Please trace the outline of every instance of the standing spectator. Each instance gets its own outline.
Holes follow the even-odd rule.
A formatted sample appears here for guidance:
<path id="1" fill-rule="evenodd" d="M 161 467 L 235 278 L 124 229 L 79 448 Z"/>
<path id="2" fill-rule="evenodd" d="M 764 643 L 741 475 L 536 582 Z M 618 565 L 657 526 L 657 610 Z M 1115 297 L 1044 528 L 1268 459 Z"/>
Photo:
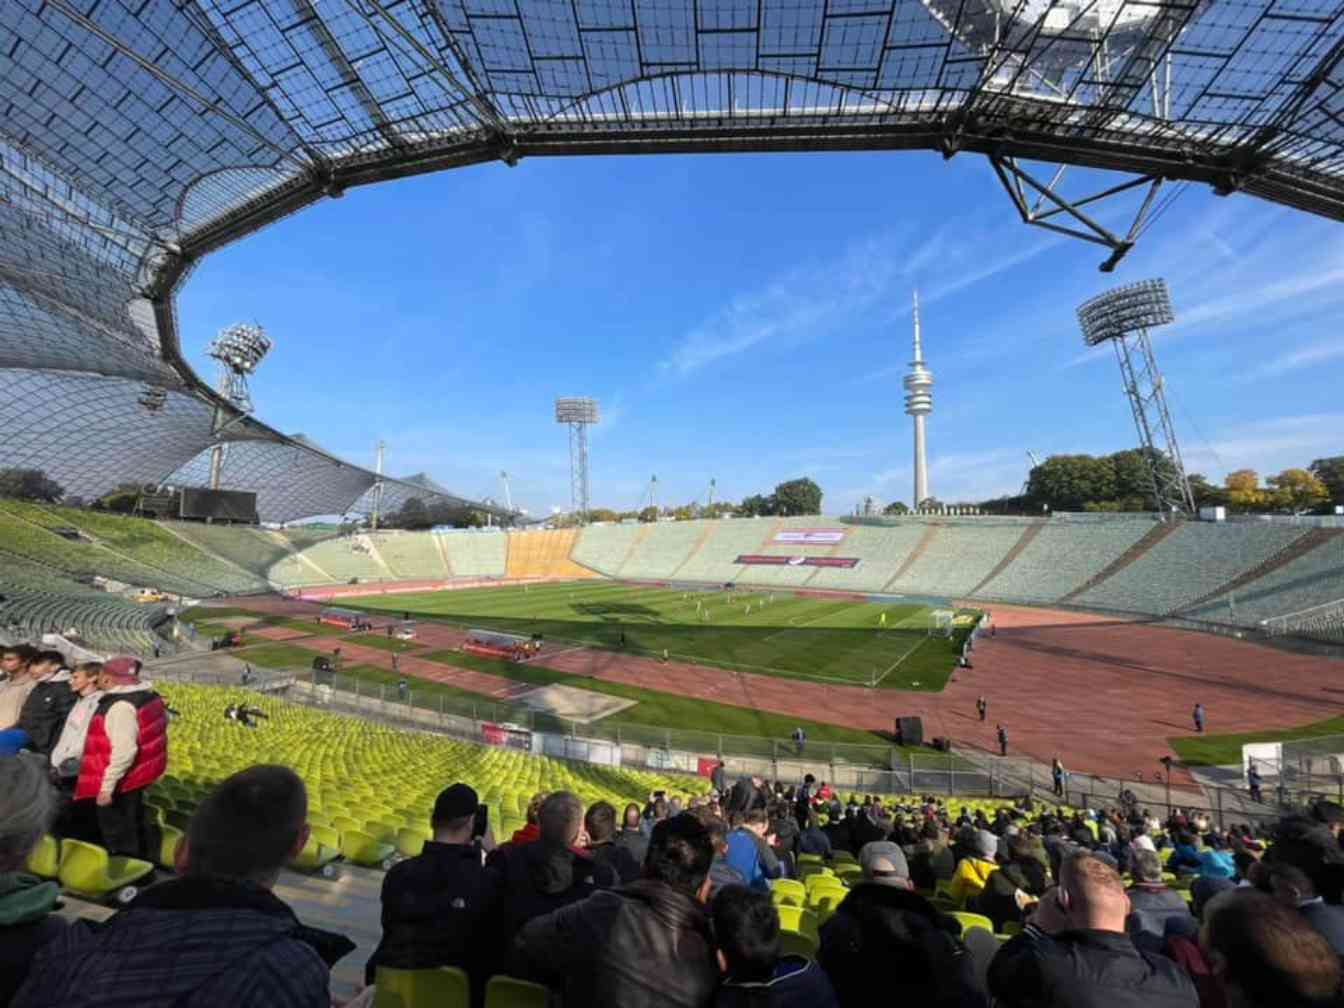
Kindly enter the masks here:
<path id="1" fill-rule="evenodd" d="M 272 891 L 283 865 L 303 848 L 308 836 L 306 795 L 302 781 L 288 767 L 255 765 L 219 783 L 194 814 L 176 859 L 179 877 L 144 890 L 127 908 L 100 925 L 80 920 L 37 955 L 28 980 L 13 1001 L 12 1008 L 89 1008 L 132 1003 L 139 1008 L 318 1008 L 329 1004 L 329 967 L 355 947 L 344 937 L 306 928 Z"/>
<path id="2" fill-rule="evenodd" d="M 996 734 L 1001 756 L 1006 757 L 1008 744 L 1008 735 L 1006 729 L 1001 723 L 996 726 Z"/>
<path id="3" fill-rule="evenodd" d="M 721 889 L 728 886 L 746 886 L 746 881 L 740 873 L 726 861 L 728 825 L 724 820 L 714 815 L 711 810 L 703 807 L 693 813 L 706 829 L 709 835 L 714 855 L 708 874 L 708 887 L 707 898 L 711 898 Z"/>
<path id="4" fill-rule="evenodd" d="M 1199 1002 L 1192 980 L 1169 959 L 1138 950 L 1125 932 L 1129 904 L 1118 872 L 1089 853 L 1077 853 L 1063 860 L 1059 883 L 1042 897 L 1022 933 L 1003 945 L 989 967 L 989 988 L 996 1005 L 1005 1008 L 1118 1008 L 1131 1005 L 1144 1008 L 1196 1008 Z"/>
<path id="5" fill-rule="evenodd" d="M 959 861 L 951 881 L 950 897 L 958 907 L 965 908 L 969 901 L 980 895 L 989 877 L 998 867 L 996 859 L 998 848 L 998 838 L 991 832 L 982 829 L 974 831 L 973 852 Z"/>
<path id="6" fill-rule="evenodd" d="M 547 797 L 547 792 L 537 792 L 530 799 L 525 814 L 525 822 L 524 826 L 514 831 L 509 842 L 511 846 L 518 846 L 532 842 L 538 839 L 540 835 L 539 819 L 541 808 Z"/>
<path id="7" fill-rule="evenodd" d="M 875 993 L 882 992 L 885 1003 L 923 1008 L 974 1008 L 985 1003 L 978 986 L 973 962 L 960 939 L 960 924 L 935 909 L 924 897 L 912 891 L 905 857 L 896 844 L 884 842 L 869 845 L 860 852 L 861 880 L 852 886 L 831 917 L 821 926 L 818 961 L 830 979 L 842 1007 L 873 1005 Z M 993 937 L 982 932 L 993 946 Z"/>
<path id="8" fill-rule="evenodd" d="M 956 858 L 947 843 L 947 835 L 935 819 L 929 818 L 921 829 L 921 839 L 909 852 L 910 877 L 915 887 L 926 892 L 934 892 L 938 880 L 950 880 L 956 872 Z"/>
<path id="9" fill-rule="evenodd" d="M 1064 784 L 1065 774 L 1065 769 L 1060 759 L 1057 755 L 1053 758 L 1051 771 L 1053 786 L 1053 792 L 1056 797 L 1063 798 L 1065 790 Z"/>
<path id="10" fill-rule="evenodd" d="M 628 847 L 618 845 L 615 841 L 616 828 L 614 807 L 604 800 L 590 806 L 585 816 L 584 825 L 588 838 L 587 851 L 594 861 L 609 866 L 622 883 L 632 882 L 640 876 L 643 862 L 636 860 Z"/>
<path id="11" fill-rule="evenodd" d="M 721 799 L 725 797 L 728 785 L 727 780 L 726 765 L 723 759 L 719 758 L 716 762 L 710 774 L 711 784 L 716 793 Z"/>
<path id="12" fill-rule="evenodd" d="M 619 882 L 614 870 L 574 848 L 583 824 L 584 809 L 578 798 L 568 791 L 556 791 L 545 798 L 539 813 L 539 837 L 534 843 L 497 848 L 486 864 L 497 875 L 501 893 L 490 929 L 494 948 L 502 952 L 508 949 L 518 932 L 528 921 L 588 897 L 600 889 L 610 888 Z"/>
<path id="13" fill-rule="evenodd" d="M 815 776 L 809 773 L 804 776 L 803 782 L 795 792 L 794 801 L 794 814 L 800 826 L 806 824 L 811 814 L 812 808 L 812 802 L 815 796 L 816 782 Z"/>
<path id="14" fill-rule="evenodd" d="M 792 739 L 794 743 L 796 756 L 802 757 L 804 750 L 806 739 L 806 734 L 802 726 L 797 726 L 792 733 Z"/>
<path id="15" fill-rule="evenodd" d="M 1248 788 L 1251 800 L 1257 803 L 1263 802 L 1262 791 L 1262 779 L 1261 775 L 1256 767 L 1254 760 L 1250 760 L 1247 771 L 1247 780 Z"/>
<path id="16" fill-rule="evenodd" d="M 92 799 L 103 844 L 110 853 L 135 857 L 152 856 L 158 851 L 157 829 L 146 821 L 142 791 L 164 774 L 167 763 L 167 717 L 161 697 L 151 689 L 152 684 L 139 678 L 140 661 L 135 658 L 121 657 L 105 662 L 98 682 L 103 694 L 90 721 L 82 760 L 73 798 L 77 801 Z"/>
<path id="17" fill-rule="evenodd" d="M 88 802 L 74 803 L 74 792 L 80 768 L 89 726 L 103 694 L 98 686 L 103 666 L 101 662 L 85 662 L 77 665 L 70 675 L 69 685 L 75 700 L 50 754 L 51 777 L 56 787 L 57 812 L 52 830 L 57 836 L 81 838 L 97 836 L 96 824 Z"/>
<path id="18" fill-rule="evenodd" d="M 712 917 L 720 965 L 725 975 L 714 1000 L 714 1008 L 839 1008 L 836 995 L 824 971 L 804 957 L 795 955 L 781 956 L 779 915 L 767 894 L 753 892 L 743 886 L 729 886 L 718 891 L 712 902 Z"/>
<path id="19" fill-rule="evenodd" d="M 1341 976 L 1340 960 L 1325 940 L 1289 909 L 1261 893 L 1244 889 L 1219 896 L 1209 904 L 1199 942 L 1205 959 L 1224 992 L 1229 1008 L 1323 1008 L 1338 1005 Z"/>
<path id="20" fill-rule="evenodd" d="M 44 651 L 39 653 L 29 666 L 29 675 L 33 684 L 20 712 L 17 727 L 27 734 L 26 748 L 44 757 L 49 756 L 58 738 L 65 721 L 77 698 L 70 688 L 71 674 L 63 668 L 64 658 L 59 651 Z"/>
<path id="21" fill-rule="evenodd" d="M 726 858 L 728 864 L 741 874 L 749 888 L 769 892 L 769 880 L 781 877 L 782 871 L 780 863 L 771 846 L 774 838 L 769 831 L 769 821 L 765 811 L 753 810 L 740 815 L 740 824 L 728 835 Z"/>
<path id="22" fill-rule="evenodd" d="M 763 789 L 763 780 L 758 775 L 740 777 L 735 783 L 730 791 L 725 809 L 729 813 L 746 811 L 759 808 L 765 809 L 767 802 Z"/>
<path id="23" fill-rule="evenodd" d="M 0 664 L 5 673 L 5 679 L 0 685 L 0 755 L 11 755 L 21 749 L 27 740 L 27 734 L 17 727 L 25 701 L 36 684 L 30 673 L 30 664 L 38 652 L 26 644 L 5 648 Z"/>
<path id="24" fill-rule="evenodd" d="M 987 719 L 987 699 L 981 694 L 976 701 L 976 708 L 979 721 L 983 724 Z"/>
<path id="25" fill-rule="evenodd" d="M 648 840 L 641 827 L 641 818 L 639 806 L 630 802 L 624 809 L 622 827 L 616 836 L 614 842 L 628 851 L 635 862 L 642 866 L 648 847 Z"/>
<path id="26" fill-rule="evenodd" d="M 1196 733 L 1203 734 L 1205 723 L 1206 718 L 1204 706 L 1200 703 L 1196 703 L 1192 711 L 1192 719 Z"/>
<path id="27" fill-rule="evenodd" d="M 398 680 L 397 686 L 399 701 L 405 703 L 408 698 L 408 684 L 406 679 L 403 677 Z M 394 654 L 394 661 L 396 657 Z"/>
<path id="28" fill-rule="evenodd" d="M 66 923 L 51 913 L 59 906 L 60 888 L 56 882 L 43 882 L 29 875 L 20 874 L 26 858 L 47 830 L 55 810 L 54 797 L 40 762 L 26 757 L 0 757 L 0 1005 L 7 1005 L 26 977 L 35 954 L 64 931 Z"/>
<path id="29" fill-rule="evenodd" d="M 710 1002 L 718 977 L 713 935 L 703 910 L 713 849 L 708 831 L 694 815 L 684 814 L 659 822 L 653 830 L 642 879 L 618 889 L 599 891 L 589 898 L 532 920 L 522 928 L 513 947 L 518 972 L 560 991 L 567 1006 L 619 1005 L 623 1008 L 701 1008 Z"/>
<path id="30" fill-rule="evenodd" d="M 430 822 L 434 837 L 426 841 L 420 855 L 398 863 L 387 873 L 382 886 L 382 939 L 365 967 L 365 983 L 374 983 L 378 965 L 402 970 L 451 966 L 464 969 L 483 996 L 493 950 L 486 947 L 487 933 L 485 925 L 497 903 L 496 878 L 485 871 L 482 855 L 495 847 L 488 827 L 483 837 L 473 835 L 479 800 L 475 790 L 459 782 L 442 791 L 436 799 Z"/>

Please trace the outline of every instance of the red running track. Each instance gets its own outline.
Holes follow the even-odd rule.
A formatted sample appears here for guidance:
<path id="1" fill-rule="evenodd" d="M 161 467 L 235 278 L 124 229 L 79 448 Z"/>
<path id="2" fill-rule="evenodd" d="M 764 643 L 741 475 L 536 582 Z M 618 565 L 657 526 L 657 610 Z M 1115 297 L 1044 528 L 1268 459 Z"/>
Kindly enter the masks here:
<path id="1" fill-rule="evenodd" d="M 1169 753 L 1168 737 L 1192 734 L 1190 712 L 1196 701 L 1205 704 L 1209 733 L 1294 727 L 1344 713 L 1344 661 L 1285 652 L 1257 643 L 1073 612 L 994 606 L 995 637 L 983 636 L 975 649 L 972 670 L 959 670 L 940 694 L 812 683 L 625 655 L 613 652 L 547 645 L 535 663 L 581 675 L 818 721 L 890 732 L 897 716 L 922 716 L 926 737 L 946 735 L 961 743 L 992 751 L 996 723 L 1006 725 L 1011 753 L 1048 761 L 1058 753 L 1071 770 L 1116 777 L 1152 776 L 1159 757 Z M 504 678 L 417 659 L 408 654 L 400 660 L 403 673 L 450 683 L 495 699 L 519 688 Z M 390 669 L 390 653 L 326 638 L 301 642 L 327 651 L 340 645 L 347 659 Z M 421 620 L 419 641 L 429 649 L 457 646 L 462 633 Z M 228 604 L 262 611 L 310 614 L 304 603 L 285 599 L 243 599 Z M 989 720 L 978 723 L 974 702 L 981 693 L 989 700 Z"/>

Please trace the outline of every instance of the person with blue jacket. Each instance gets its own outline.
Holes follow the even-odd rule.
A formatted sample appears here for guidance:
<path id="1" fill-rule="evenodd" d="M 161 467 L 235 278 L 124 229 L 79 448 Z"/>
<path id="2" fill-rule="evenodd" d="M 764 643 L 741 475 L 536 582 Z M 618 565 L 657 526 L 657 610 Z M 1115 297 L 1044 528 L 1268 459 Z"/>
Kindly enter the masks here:
<path id="1" fill-rule="evenodd" d="M 773 838 L 768 832 L 769 824 L 767 813 L 761 809 L 754 809 L 735 816 L 738 826 L 728 835 L 725 862 L 741 875 L 750 889 L 769 892 L 769 880 L 781 877 L 782 867 L 771 846 Z"/>
<path id="2" fill-rule="evenodd" d="M 1167 870 L 1178 875 L 1185 875 L 1198 874 L 1201 868 L 1201 860 L 1200 853 L 1195 846 L 1193 837 L 1187 833 L 1177 833 L 1173 851 L 1165 866 Z"/>

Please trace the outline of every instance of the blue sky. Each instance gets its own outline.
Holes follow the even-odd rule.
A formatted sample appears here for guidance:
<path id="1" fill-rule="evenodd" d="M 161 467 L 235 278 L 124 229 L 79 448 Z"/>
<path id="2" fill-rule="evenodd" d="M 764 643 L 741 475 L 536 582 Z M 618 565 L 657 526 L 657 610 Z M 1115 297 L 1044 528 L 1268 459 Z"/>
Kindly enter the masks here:
<path id="1" fill-rule="evenodd" d="M 195 271 L 179 300 L 183 344 L 200 373 L 214 375 L 203 349 L 218 329 L 235 321 L 260 321 L 276 344 L 252 384 L 259 415 L 286 432 L 303 432 L 337 454 L 371 465 L 375 440 L 386 439 L 391 474 L 425 472 L 468 497 L 499 493 L 498 470 L 510 472 L 515 502 L 537 514 L 569 502 L 567 440 L 551 416 L 555 395 L 593 395 L 605 414 L 592 439 L 593 504 L 632 509 L 656 473 L 660 503 L 702 498 L 712 476 L 721 499 L 768 491 L 780 480 L 807 474 L 822 486 L 827 513 L 850 511 L 868 493 L 883 502 L 911 497 L 910 420 L 903 415 L 900 379 L 910 354 L 910 291 L 920 289 L 927 361 L 936 378 L 929 434 L 932 491 L 943 501 L 1016 493 L 1029 467 L 1024 453 L 1100 452 L 1134 446 L 1135 437 L 1112 355 L 1083 348 L 1073 314 L 1079 302 L 1114 285 L 1155 276 L 1168 278 L 1178 318 L 1155 342 L 1188 468 L 1215 478 L 1242 466 L 1268 472 L 1344 451 L 1344 228 L 1246 197 L 1220 198 L 1189 185 L 1114 274 L 1096 271 L 1105 250 L 1021 225 L 983 158 L 922 153 L 532 159 L 511 169 L 497 163 L 349 191 L 218 252 Z M 1109 177 L 1074 171 L 1070 185 L 1096 185 Z"/>

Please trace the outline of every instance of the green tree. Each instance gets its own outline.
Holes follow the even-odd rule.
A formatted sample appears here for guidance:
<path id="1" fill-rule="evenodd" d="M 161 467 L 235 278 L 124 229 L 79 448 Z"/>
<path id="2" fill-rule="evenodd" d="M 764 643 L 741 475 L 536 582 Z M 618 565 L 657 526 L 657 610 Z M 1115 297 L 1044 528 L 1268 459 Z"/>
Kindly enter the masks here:
<path id="1" fill-rule="evenodd" d="M 1187 478 L 1197 507 L 1225 506 L 1228 502 L 1226 490 L 1212 483 L 1201 473 L 1189 474 Z"/>
<path id="2" fill-rule="evenodd" d="M 590 522 L 616 522 L 620 519 L 618 513 L 609 508 L 591 508 L 588 514 L 588 518 Z"/>
<path id="3" fill-rule="evenodd" d="M 1312 475 L 1324 485 L 1329 495 L 1330 502 L 1336 504 L 1344 504 L 1344 455 L 1317 459 L 1311 462 L 1309 469 Z"/>
<path id="4" fill-rule="evenodd" d="M 431 526 L 424 501 L 418 497 L 411 497 L 406 499 L 399 511 L 390 517 L 389 524 L 405 529 L 423 529 Z"/>
<path id="5" fill-rule="evenodd" d="M 647 523 L 657 522 L 658 518 L 658 510 L 654 505 L 649 505 L 641 510 L 638 515 L 639 521 Z"/>
<path id="6" fill-rule="evenodd" d="M 910 508 L 901 501 L 894 501 L 886 506 L 881 513 L 884 515 L 906 515 L 910 513 Z"/>
<path id="7" fill-rule="evenodd" d="M 64 495 L 64 489 L 38 468 L 0 468 L 0 497 L 4 497 L 47 502 L 58 502 Z"/>
<path id="8" fill-rule="evenodd" d="M 1089 455 L 1053 455 L 1031 470 L 1028 481 L 1028 497 L 1055 510 L 1083 510 L 1089 502 L 1108 501 L 1117 499 L 1115 468 L 1110 460 Z"/>
<path id="9" fill-rule="evenodd" d="M 1306 469 L 1298 468 L 1288 468 L 1273 476 L 1268 477 L 1266 481 L 1273 490 L 1270 499 L 1274 505 L 1296 514 L 1304 513 L 1329 500 L 1329 492 L 1324 483 Z"/>
<path id="10" fill-rule="evenodd" d="M 758 494 L 745 497 L 737 509 L 738 514 L 745 517 L 763 516 L 776 514 L 774 497 L 768 498 Z"/>
<path id="11" fill-rule="evenodd" d="M 943 509 L 944 505 L 935 497 L 930 496 L 920 501 L 918 506 L 921 511 L 937 511 Z"/>
<path id="12" fill-rule="evenodd" d="M 797 515 L 817 515 L 821 514 L 822 490 L 811 478 L 803 477 L 777 484 L 773 497 L 776 506 L 773 513 L 786 516 Z"/>

